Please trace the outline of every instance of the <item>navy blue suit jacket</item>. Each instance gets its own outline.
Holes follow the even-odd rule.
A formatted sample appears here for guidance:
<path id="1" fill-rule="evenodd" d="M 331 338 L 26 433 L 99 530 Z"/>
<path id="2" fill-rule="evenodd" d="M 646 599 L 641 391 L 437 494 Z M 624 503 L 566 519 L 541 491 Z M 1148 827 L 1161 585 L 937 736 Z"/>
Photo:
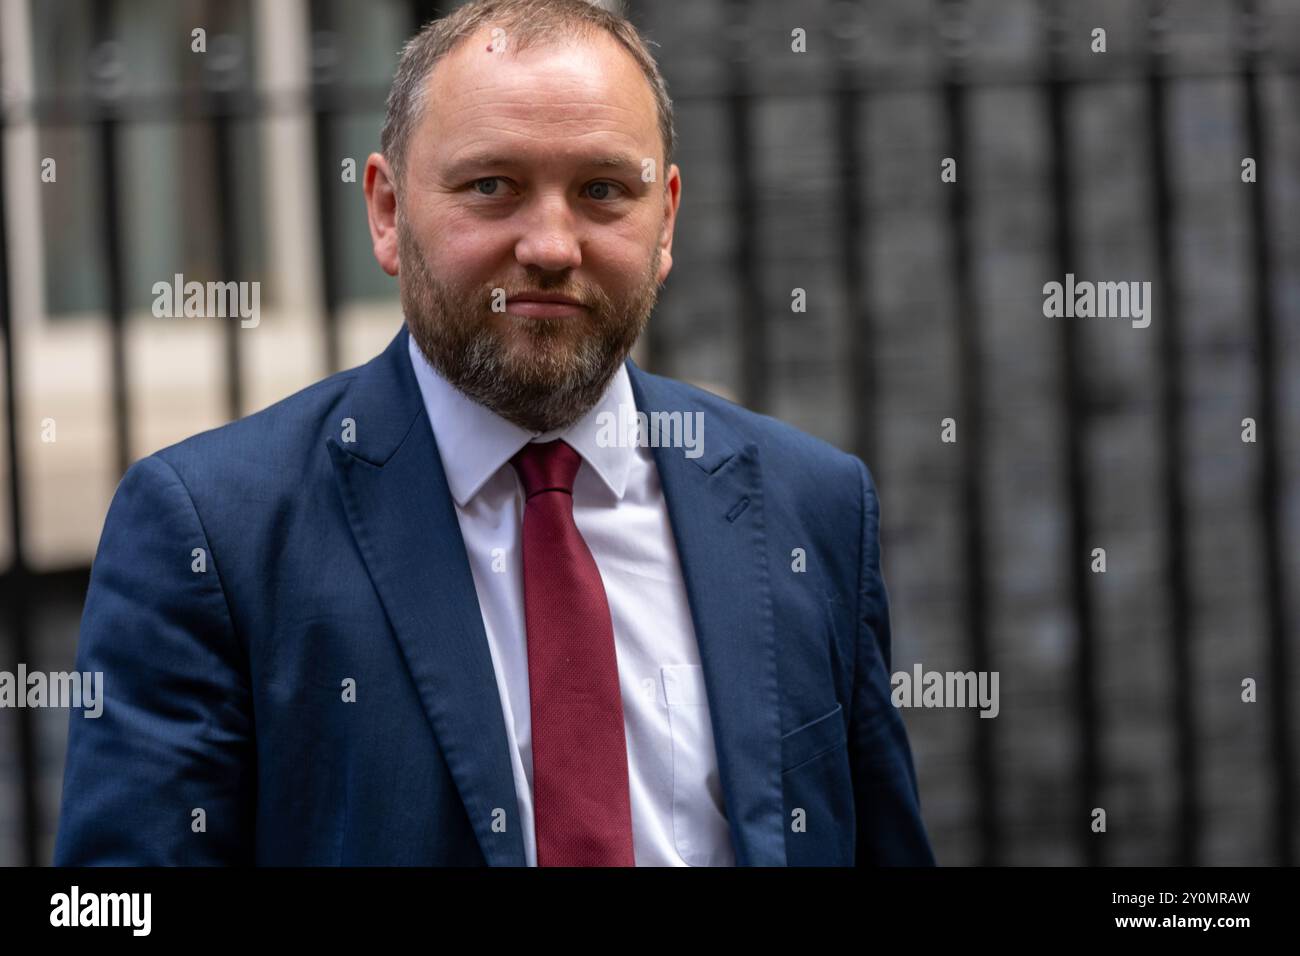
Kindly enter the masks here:
<path id="1" fill-rule="evenodd" d="M 434 437 L 410 362 L 405 326 L 381 355 L 244 419 L 190 438 L 132 464 L 116 491 L 99 544 L 81 626 L 77 669 L 104 672 L 104 709 L 98 720 L 72 713 L 55 864 L 523 865 L 525 858 L 502 711 L 470 567 Z M 627 362 L 639 410 L 704 412 L 704 455 L 688 459 L 681 448 L 654 448 L 682 566 L 708 696 L 726 813 L 739 865 L 932 864 L 904 722 L 890 701 L 890 627 L 878 542 L 879 510 L 872 479 L 860 460 L 785 425 L 678 382 L 645 373 Z M 344 679 L 356 680 L 356 703 L 341 702 Z M 792 551 L 805 550 L 806 572 L 792 570 Z M 355 421 L 355 441 L 343 441 L 344 418 Z"/>

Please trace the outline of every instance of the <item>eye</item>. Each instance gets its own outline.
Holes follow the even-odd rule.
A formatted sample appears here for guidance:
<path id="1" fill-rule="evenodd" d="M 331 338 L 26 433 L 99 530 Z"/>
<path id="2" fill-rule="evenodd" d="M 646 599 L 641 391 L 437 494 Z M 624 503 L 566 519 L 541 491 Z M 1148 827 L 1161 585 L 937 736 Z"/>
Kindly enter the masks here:
<path id="1" fill-rule="evenodd" d="M 488 177 L 476 180 L 471 185 L 477 194 L 485 196 L 492 196 L 500 194 L 496 184 L 504 181 L 499 177 Z M 486 185 L 492 188 L 479 188 Z"/>
<path id="2" fill-rule="evenodd" d="M 613 190 L 622 190 L 623 187 L 616 183 L 608 181 L 599 181 L 589 184 L 588 188 L 590 197 L 599 200 L 603 200 L 607 198 L 617 198 L 617 195 L 610 192 Z"/>

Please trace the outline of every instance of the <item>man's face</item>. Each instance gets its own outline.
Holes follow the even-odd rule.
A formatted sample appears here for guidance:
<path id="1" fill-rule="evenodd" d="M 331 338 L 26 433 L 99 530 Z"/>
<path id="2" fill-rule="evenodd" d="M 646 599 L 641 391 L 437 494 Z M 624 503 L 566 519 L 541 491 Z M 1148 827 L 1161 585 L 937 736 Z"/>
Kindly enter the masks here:
<path id="1" fill-rule="evenodd" d="M 677 169 L 663 170 L 663 149 L 653 95 L 635 61 L 613 38 L 603 34 L 515 54 L 485 31 L 459 45 L 433 70 L 421 119 L 408 141 L 403 179 L 394 192 L 391 224 L 385 220 L 382 158 L 372 157 L 365 181 L 376 254 L 384 268 L 399 275 L 403 309 L 413 337 L 440 374 L 472 398 L 527 429 L 545 431 L 571 424 L 595 403 L 643 329 L 671 263 L 671 236 L 681 184 Z M 547 295 L 567 297 L 573 304 L 538 301 Z"/>

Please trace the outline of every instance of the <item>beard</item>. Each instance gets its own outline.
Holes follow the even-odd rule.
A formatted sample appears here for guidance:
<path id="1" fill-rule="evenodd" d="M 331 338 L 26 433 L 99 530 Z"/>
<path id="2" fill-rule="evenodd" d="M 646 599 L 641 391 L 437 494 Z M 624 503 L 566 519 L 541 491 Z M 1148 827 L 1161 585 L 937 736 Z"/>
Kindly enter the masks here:
<path id="1" fill-rule="evenodd" d="M 412 337 L 434 369 L 460 392 L 526 431 L 543 432 L 569 427 L 597 403 L 644 329 L 658 296 L 657 272 L 662 254 L 657 245 L 651 266 L 624 297 L 614 298 L 594 284 L 574 282 L 570 277 L 537 276 L 534 281 L 458 285 L 440 280 L 433 275 L 400 212 L 397 219 L 400 266 L 399 279 L 401 305 Z M 533 291 L 565 295 L 587 307 L 575 316 L 538 318 L 491 311 L 494 289 L 504 289 L 506 299 Z"/>

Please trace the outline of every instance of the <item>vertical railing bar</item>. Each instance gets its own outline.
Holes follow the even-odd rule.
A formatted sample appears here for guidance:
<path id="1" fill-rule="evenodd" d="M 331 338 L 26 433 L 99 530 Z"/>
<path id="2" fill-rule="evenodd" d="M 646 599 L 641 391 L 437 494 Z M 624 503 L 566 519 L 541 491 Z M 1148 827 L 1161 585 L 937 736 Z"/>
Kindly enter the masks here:
<path id="1" fill-rule="evenodd" d="M 337 221 L 335 203 L 335 184 L 339 182 L 339 172 L 333 161 L 335 115 L 339 107 L 337 93 L 338 77 L 336 73 L 326 73 L 319 69 L 322 65 L 314 61 L 311 65 L 312 132 L 316 161 L 316 192 L 319 234 L 320 284 L 326 372 L 331 375 L 342 367 L 341 351 L 339 258 L 336 239 Z M 312 6 L 312 32 L 316 35 L 332 35 L 335 28 L 332 0 L 317 0 Z M 313 61 L 317 54 L 317 47 L 314 41 L 312 47 Z M 331 72 L 337 65 L 329 65 Z"/>
<path id="2" fill-rule="evenodd" d="M 96 125 L 98 133 L 102 199 L 101 216 L 101 239 L 104 255 L 104 275 L 110 338 L 110 373 L 117 473 L 124 474 L 130 464 L 132 442 L 128 386 L 128 358 L 126 353 L 125 330 L 127 304 L 125 242 L 121 204 L 118 154 L 120 121 L 113 91 L 103 90 Z M 113 41 L 114 33 L 112 18 L 116 3 L 95 4 L 95 36 L 100 45 Z"/>
<path id="3" fill-rule="evenodd" d="M 1165 61 L 1163 31 L 1158 27 L 1160 3 L 1149 4 L 1148 66 L 1145 80 L 1149 114 L 1147 122 L 1151 168 L 1156 274 L 1155 286 L 1163 304 L 1155 319 L 1158 354 L 1157 385 L 1161 424 L 1158 483 L 1161 488 L 1162 559 L 1168 574 L 1172 712 L 1175 740 L 1176 806 L 1173 865 L 1193 866 L 1199 863 L 1199 761 L 1196 752 L 1190 602 L 1191 574 L 1186 557 L 1189 544 L 1186 520 L 1186 490 L 1183 464 L 1187 462 L 1186 429 L 1182 402 L 1183 370 L 1179 296 L 1172 236 L 1173 196 L 1167 110 L 1167 82 L 1163 74 Z"/>
<path id="4" fill-rule="evenodd" d="M 982 322 L 974 270 L 970 186 L 974 164 L 967 118 L 967 73 L 962 58 L 966 52 L 960 39 L 949 45 L 941 91 L 948 141 L 946 155 L 956 158 L 959 171 L 955 182 L 942 184 L 947 196 L 946 210 L 951 240 L 951 268 L 957 350 L 959 404 L 962 435 L 957 443 L 961 508 L 962 600 L 966 613 L 967 637 L 971 666 L 977 672 L 991 672 L 994 664 L 987 597 L 993 586 L 987 569 L 992 565 L 985 551 L 986 540 L 984 463 L 985 425 L 983 398 L 986 386 L 980 336 Z M 977 721 L 974 735 L 975 813 L 978 836 L 978 865 L 991 866 L 999 864 L 1003 848 L 997 810 L 1000 802 L 996 763 L 995 721 Z M 956 25 L 966 15 L 965 0 L 944 3 L 943 15 Z"/>
<path id="5" fill-rule="evenodd" d="M 1281 389 L 1278 367 L 1274 357 L 1276 314 L 1273 292 L 1274 259 L 1268 204 L 1268 185 L 1276 180 L 1267 162 L 1266 126 L 1262 113 L 1263 94 L 1256 32 L 1258 12 L 1255 0 L 1243 0 L 1241 7 L 1244 23 L 1242 74 L 1244 88 L 1246 151 L 1264 171 L 1249 188 L 1249 222 L 1253 243 L 1254 285 L 1256 296 L 1253 330 L 1256 348 L 1257 373 L 1254 405 L 1263 436 L 1253 447 L 1260 457 L 1254 501 L 1262 534 L 1261 553 L 1267 640 L 1269 740 L 1274 787 L 1272 831 L 1269 842 L 1274 848 L 1276 866 L 1294 866 L 1296 805 L 1290 696 L 1282 690 L 1289 685 L 1290 655 L 1287 639 L 1289 627 L 1282 575 L 1287 559 L 1283 537 L 1283 509 L 1278 446 L 1283 439 Z"/>
<path id="6" fill-rule="evenodd" d="M 727 22 L 731 29 L 728 51 L 730 58 L 729 82 L 726 98 L 730 136 L 730 167 L 734 173 L 734 201 L 736 210 L 737 236 L 734 264 L 739 292 L 740 312 L 738 326 L 741 356 L 740 403 L 755 411 L 767 411 L 769 404 L 769 340 L 758 266 L 758 210 L 757 206 L 749 79 L 746 63 L 752 41 L 748 31 L 747 6 L 742 0 L 728 0 L 725 6 Z"/>
<path id="7" fill-rule="evenodd" d="M 214 219 L 218 234 L 220 282 L 243 281 L 239 274 L 240 260 L 238 240 L 238 195 L 234 180 L 234 166 L 237 160 L 232 127 L 230 93 L 220 92 L 212 96 L 212 130 L 216 160 L 214 187 L 216 206 Z M 244 394 L 239 333 L 243 327 L 238 314 L 221 318 L 223 329 L 227 416 L 231 421 L 240 418 L 244 407 Z"/>
<path id="8" fill-rule="evenodd" d="M 1070 816 L 1081 856 L 1089 867 L 1103 865 L 1102 843 L 1091 830 L 1092 810 L 1100 805 L 1102 788 L 1098 725 L 1099 719 L 1095 616 L 1086 557 L 1090 490 L 1087 482 L 1085 448 L 1086 410 L 1079 325 L 1071 318 L 1060 322 L 1060 400 L 1065 413 L 1063 425 L 1068 509 L 1067 555 L 1068 559 L 1068 598 L 1076 625 L 1074 675 L 1075 722 L 1078 748 L 1074 810 Z M 1052 246 L 1055 275 L 1063 277 L 1076 261 L 1071 201 L 1072 173 L 1069 162 L 1070 141 L 1067 120 L 1074 84 L 1060 59 L 1065 56 L 1064 27 L 1058 18 L 1063 15 L 1064 5 L 1054 10 L 1048 0 L 1048 65 L 1045 79 L 1048 101 L 1050 174 L 1054 227 Z"/>
<path id="9" fill-rule="evenodd" d="M 846 380 L 852 413 L 851 451 L 870 465 L 877 460 L 878 383 L 875 328 L 867 291 L 869 262 L 868 233 L 864 211 L 867 201 L 863 184 L 868 176 L 863 146 L 868 131 L 861 128 L 859 107 L 870 99 L 859 94 L 855 81 L 856 69 L 852 42 L 846 38 L 839 50 L 836 88 L 834 96 L 836 173 L 839 188 L 840 240 L 838 252 L 840 280 L 844 294 Z"/>

